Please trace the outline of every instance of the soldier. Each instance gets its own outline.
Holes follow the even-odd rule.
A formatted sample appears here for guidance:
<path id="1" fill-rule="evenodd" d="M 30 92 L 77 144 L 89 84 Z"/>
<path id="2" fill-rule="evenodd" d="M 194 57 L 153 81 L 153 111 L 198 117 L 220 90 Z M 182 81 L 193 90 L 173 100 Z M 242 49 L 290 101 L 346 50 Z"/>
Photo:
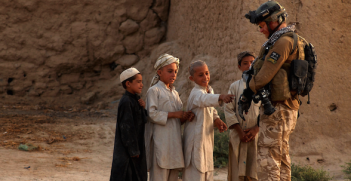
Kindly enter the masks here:
<path id="1" fill-rule="evenodd" d="M 284 8 L 278 3 L 274 1 L 269 1 L 264 3 L 255 11 L 251 11 L 244 16 L 249 19 L 251 23 L 258 25 L 262 34 L 269 40 L 264 43 L 258 56 L 251 67 L 252 76 L 247 81 L 247 87 L 243 92 L 239 100 L 239 114 L 244 120 L 243 111 L 247 113 L 251 103 L 251 100 L 259 95 L 264 106 L 261 107 L 259 125 L 260 125 L 258 143 L 258 179 L 263 181 L 291 180 L 291 161 L 289 155 L 289 137 L 295 128 L 300 103 L 298 96 L 295 91 L 290 91 L 288 77 L 290 70 L 290 63 L 294 60 L 299 58 L 303 53 L 300 47 L 304 46 L 301 36 L 297 41 L 294 25 L 288 26 L 286 23 L 287 14 Z M 274 107 L 271 112 L 263 109 L 270 105 L 270 101 Z M 268 100 L 267 97 L 269 91 L 271 94 Z M 262 101 L 265 97 L 267 101 Z"/>

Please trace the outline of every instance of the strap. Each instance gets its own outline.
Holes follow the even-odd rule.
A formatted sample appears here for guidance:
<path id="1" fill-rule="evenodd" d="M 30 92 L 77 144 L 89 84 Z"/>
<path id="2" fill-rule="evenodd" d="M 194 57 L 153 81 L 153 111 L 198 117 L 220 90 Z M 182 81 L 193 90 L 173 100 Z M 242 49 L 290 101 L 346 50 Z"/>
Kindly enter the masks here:
<path id="1" fill-rule="evenodd" d="M 303 41 L 303 40 L 299 41 L 298 42 L 298 46 L 297 44 L 298 48 L 298 59 L 301 60 L 305 60 L 305 56 L 304 49 L 305 45 Z M 299 38 L 300 40 L 300 35 Z"/>
<path id="2" fill-rule="evenodd" d="M 297 46 L 298 41 L 298 37 L 297 37 L 296 33 L 292 32 L 294 33 L 292 33 L 294 41 L 293 46 L 293 48 L 290 54 L 291 56 L 293 54 Z"/>

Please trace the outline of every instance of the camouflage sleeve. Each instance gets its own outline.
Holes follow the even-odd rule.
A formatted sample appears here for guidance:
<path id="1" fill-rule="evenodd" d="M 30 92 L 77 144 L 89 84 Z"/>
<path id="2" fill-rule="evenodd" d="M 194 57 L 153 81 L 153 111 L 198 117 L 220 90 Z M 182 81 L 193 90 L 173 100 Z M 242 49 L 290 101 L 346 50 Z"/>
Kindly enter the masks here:
<path id="1" fill-rule="evenodd" d="M 285 36 L 277 40 L 277 41 L 269 51 L 265 58 L 265 60 L 262 67 L 258 73 L 256 74 L 258 75 L 253 76 L 249 84 L 251 90 L 255 93 L 261 88 L 263 87 L 270 82 L 288 58 L 293 47 L 293 40 L 291 37 Z"/>

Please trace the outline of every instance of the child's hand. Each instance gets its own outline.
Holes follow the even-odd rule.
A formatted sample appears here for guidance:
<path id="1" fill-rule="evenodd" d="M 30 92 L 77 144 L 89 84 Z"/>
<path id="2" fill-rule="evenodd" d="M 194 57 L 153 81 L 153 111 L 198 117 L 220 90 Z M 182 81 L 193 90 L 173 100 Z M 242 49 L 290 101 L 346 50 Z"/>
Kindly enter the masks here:
<path id="1" fill-rule="evenodd" d="M 229 94 L 222 94 L 219 96 L 219 100 L 221 100 L 226 103 L 228 103 L 232 102 L 235 97 L 235 95 Z"/>
<path id="2" fill-rule="evenodd" d="M 258 126 L 254 126 L 254 127 L 244 130 L 244 132 L 245 132 L 248 139 L 247 142 L 249 142 L 253 140 L 254 140 L 254 139 L 258 133 L 259 132 L 259 128 Z"/>
<path id="3" fill-rule="evenodd" d="M 246 134 L 243 132 L 239 132 L 238 134 L 241 142 L 249 142 L 249 138 L 248 138 L 247 134 Z"/>
<path id="4" fill-rule="evenodd" d="M 183 112 L 182 117 L 181 119 L 180 117 L 181 124 L 185 123 L 187 120 L 191 122 L 194 118 L 195 114 L 190 111 L 186 111 L 188 112 Z"/>
<path id="5" fill-rule="evenodd" d="M 133 158 L 139 158 L 139 155 L 135 155 L 137 156 L 130 156 Z"/>
<path id="6" fill-rule="evenodd" d="M 138 100 L 140 107 L 141 105 L 144 109 L 145 107 L 145 102 L 141 99 Z"/>
<path id="7" fill-rule="evenodd" d="M 214 123 L 215 124 L 215 128 L 216 127 L 219 129 L 220 133 L 221 133 L 227 130 L 227 126 L 221 119 L 217 118 Z"/>
<path id="8" fill-rule="evenodd" d="M 190 122 L 192 122 L 194 120 L 195 116 L 195 114 L 193 112 L 189 111 L 188 112 L 189 116 L 187 120 Z"/>

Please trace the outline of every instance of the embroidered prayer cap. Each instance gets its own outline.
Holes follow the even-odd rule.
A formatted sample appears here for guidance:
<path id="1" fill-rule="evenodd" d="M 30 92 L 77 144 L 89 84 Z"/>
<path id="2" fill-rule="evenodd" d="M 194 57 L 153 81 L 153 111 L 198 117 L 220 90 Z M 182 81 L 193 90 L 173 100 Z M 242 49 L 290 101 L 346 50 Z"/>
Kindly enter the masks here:
<path id="1" fill-rule="evenodd" d="M 254 52 L 244 51 L 242 52 L 237 55 L 238 65 L 240 65 L 243 58 L 247 56 L 254 56 L 252 57 L 256 58 L 256 56 Z"/>
<path id="2" fill-rule="evenodd" d="M 167 54 L 162 54 L 157 60 L 154 66 L 155 72 L 156 70 L 155 75 L 152 80 L 150 86 L 150 87 L 156 84 L 160 79 L 159 75 L 157 73 L 158 70 L 163 67 L 173 63 L 176 63 L 178 70 L 179 68 L 179 58 L 177 58 L 171 55 Z"/>
<path id="3" fill-rule="evenodd" d="M 135 75 L 141 73 L 135 68 L 131 67 L 131 68 L 124 70 L 120 75 L 120 81 L 121 83 L 127 79 Z"/>

